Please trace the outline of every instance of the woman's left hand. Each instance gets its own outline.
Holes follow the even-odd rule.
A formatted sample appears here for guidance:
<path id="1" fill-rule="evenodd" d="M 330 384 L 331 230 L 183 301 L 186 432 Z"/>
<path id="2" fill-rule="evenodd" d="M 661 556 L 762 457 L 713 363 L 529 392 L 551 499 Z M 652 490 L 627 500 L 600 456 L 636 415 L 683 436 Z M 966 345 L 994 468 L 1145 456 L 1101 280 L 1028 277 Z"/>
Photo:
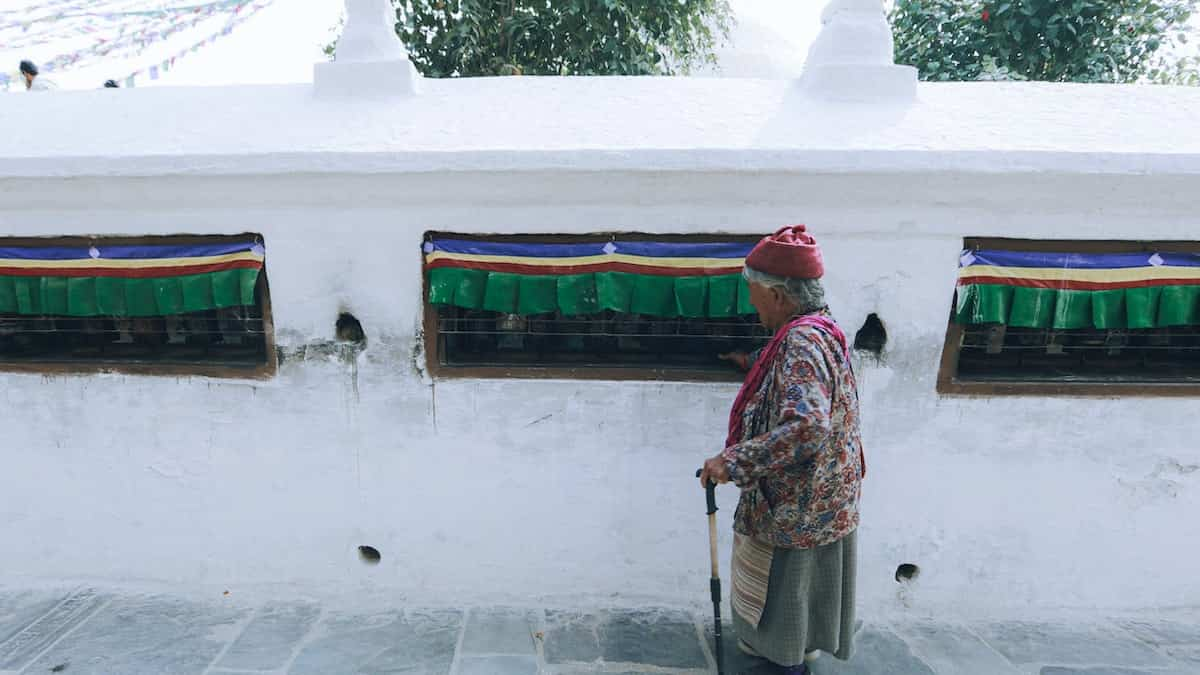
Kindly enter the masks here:
<path id="1" fill-rule="evenodd" d="M 739 351 L 718 354 L 718 359 L 731 362 L 742 371 L 749 371 L 750 363 L 750 359 L 747 353 Z"/>
<path id="2" fill-rule="evenodd" d="M 711 458 L 707 459 L 704 463 L 700 477 L 701 486 L 705 488 L 710 480 L 715 483 L 720 484 L 728 483 L 730 479 L 727 466 L 724 458 L 721 453 Z"/>

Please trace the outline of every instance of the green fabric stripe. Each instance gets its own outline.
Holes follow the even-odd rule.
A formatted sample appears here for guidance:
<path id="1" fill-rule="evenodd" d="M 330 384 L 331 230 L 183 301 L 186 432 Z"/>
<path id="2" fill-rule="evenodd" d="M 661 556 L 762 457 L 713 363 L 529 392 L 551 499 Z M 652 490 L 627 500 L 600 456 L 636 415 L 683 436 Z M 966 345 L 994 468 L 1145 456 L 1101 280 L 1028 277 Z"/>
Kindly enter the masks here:
<path id="1" fill-rule="evenodd" d="M 99 314 L 97 307 L 96 289 L 95 278 L 82 277 L 80 278 L 67 278 L 67 314 L 75 316 L 93 316 Z"/>
<path id="2" fill-rule="evenodd" d="M 175 277 L 144 279 L 108 277 L 28 277 L 0 276 L 0 313 L 34 315 L 139 317 L 171 315 L 253 304 L 259 269 L 234 269 L 208 273 Z"/>
<path id="3" fill-rule="evenodd" d="M 67 315 L 69 304 L 67 300 L 68 278 L 64 277 L 40 277 L 41 308 L 43 314 L 62 315 Z"/>
<path id="4" fill-rule="evenodd" d="M 1194 325 L 1200 323 L 1200 286 L 1168 286 L 1161 289 L 1158 318 L 1158 326 L 1179 326 Z"/>
<path id="5" fill-rule="evenodd" d="M 13 280 L 16 287 L 17 305 L 13 311 L 23 314 L 41 314 L 41 288 L 40 279 L 32 277 L 21 277 Z"/>
<path id="6" fill-rule="evenodd" d="M 756 310 L 750 300 L 749 283 L 740 275 L 738 275 L 739 284 L 738 291 L 737 310 L 738 314 L 755 314 Z"/>
<path id="7" fill-rule="evenodd" d="M 606 310 L 663 317 L 720 318 L 755 313 L 749 302 L 748 286 L 740 274 L 706 277 L 672 277 L 619 272 L 605 272 L 575 275 L 551 276 L 523 275 L 451 268 L 437 268 L 429 271 L 428 302 L 472 309 L 526 315 L 559 312 L 567 316 L 595 313 Z"/>
<path id="8" fill-rule="evenodd" d="M 1064 330 L 1069 329 L 1141 329 L 1177 326 L 1200 325 L 1200 286 L 1170 286 L 1094 291 L 1040 289 L 987 284 L 960 286 L 954 321 L 965 324 L 1000 323 L 1016 327 Z"/>
<path id="9" fill-rule="evenodd" d="M 1008 323 L 1013 326 L 1031 328 L 1047 328 L 1052 324 L 1053 314 L 1057 294 L 1054 290 L 1017 287 L 1013 291 L 1011 308 Z"/>
<path id="10" fill-rule="evenodd" d="M 1089 294 L 1091 302 L 1092 322 L 1095 328 L 1109 330 L 1122 328 L 1127 325 L 1125 306 L 1125 294 L 1123 290 L 1112 290 L 1108 291 L 1096 291 Z"/>
<path id="11" fill-rule="evenodd" d="M 634 277 L 634 290 L 630 308 L 631 313 L 663 317 L 673 317 L 678 316 L 675 289 L 677 278 L 662 276 L 648 276 L 638 275 Z"/>
<path id="12" fill-rule="evenodd" d="M 709 278 L 708 287 L 708 300 L 706 310 L 707 316 L 713 318 L 724 318 L 736 316 L 739 312 L 737 307 L 739 282 L 743 277 L 723 276 Z"/>
<path id="13" fill-rule="evenodd" d="M 633 294 L 633 275 L 623 273 L 607 272 L 594 274 L 596 282 L 597 293 L 600 309 L 628 314 Z"/>
<path id="14" fill-rule="evenodd" d="M 485 287 L 482 307 L 487 310 L 508 313 L 512 313 L 516 305 L 519 287 L 518 275 L 497 273 L 492 275 Z M 452 304 L 452 300 L 447 300 L 446 304 Z"/>
<path id="15" fill-rule="evenodd" d="M 558 304 L 564 314 L 569 315 L 592 314 L 600 311 L 595 279 L 594 274 L 582 274 L 557 277 L 557 296 Z"/>
<path id="16" fill-rule="evenodd" d="M 514 314 L 527 315 L 549 313 L 555 311 L 557 304 L 557 278 L 553 276 L 519 276 L 518 292 L 518 299 Z M 483 277 L 482 283 L 487 285 L 487 277 Z"/>
<path id="17" fill-rule="evenodd" d="M 3 308 L 16 308 L 18 304 L 16 288 L 14 284 L 8 282 L 12 281 L 1 277 L 0 280 L 0 311 L 4 311 Z M 9 309 L 10 312 L 15 310 Z"/>
<path id="18" fill-rule="evenodd" d="M 677 311 L 681 316 L 690 317 L 708 317 L 708 300 L 709 282 L 703 277 L 687 277 L 676 279 L 673 289 Z"/>

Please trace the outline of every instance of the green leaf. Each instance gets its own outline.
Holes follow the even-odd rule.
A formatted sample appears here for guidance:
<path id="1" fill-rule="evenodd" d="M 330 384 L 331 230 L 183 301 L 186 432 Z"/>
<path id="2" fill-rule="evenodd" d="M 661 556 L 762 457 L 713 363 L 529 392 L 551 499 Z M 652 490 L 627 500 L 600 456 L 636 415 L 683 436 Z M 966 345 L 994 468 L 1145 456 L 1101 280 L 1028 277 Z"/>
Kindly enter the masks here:
<path id="1" fill-rule="evenodd" d="M 547 75 L 578 74 L 665 74 L 714 60 L 714 48 L 727 38 L 732 16 L 726 0 L 674 0 L 663 2 L 640 0 L 408 0 L 397 7 L 397 30 L 417 68 L 427 77 L 443 77 L 506 74 Z"/>
<path id="2" fill-rule="evenodd" d="M 1195 0 L 906 0 L 898 0 L 890 13 L 898 62 L 911 63 L 925 80 L 975 79 L 982 75 L 1059 81 L 1133 81 L 1164 78 L 1167 70 L 1154 55 L 1164 52 L 1168 46 L 1187 42 L 1187 18 L 1200 4 Z M 983 63 L 984 56 L 995 56 L 995 68 Z M 981 19 L 985 8 L 991 13 L 988 22 Z M 1190 79 L 1193 69 L 1182 79 Z"/>

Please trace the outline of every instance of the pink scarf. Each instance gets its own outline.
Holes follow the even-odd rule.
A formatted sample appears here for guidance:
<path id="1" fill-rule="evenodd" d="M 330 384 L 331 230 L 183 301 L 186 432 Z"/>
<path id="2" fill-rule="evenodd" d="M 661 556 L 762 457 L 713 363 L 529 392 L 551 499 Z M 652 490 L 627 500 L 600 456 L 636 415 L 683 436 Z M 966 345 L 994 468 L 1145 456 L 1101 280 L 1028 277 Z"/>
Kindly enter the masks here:
<path id="1" fill-rule="evenodd" d="M 833 336 L 841 347 L 849 363 L 850 356 L 847 338 L 838 325 L 828 317 L 815 314 L 795 318 L 779 329 L 760 353 L 749 372 L 736 398 L 730 413 L 726 448 L 736 444 L 742 440 L 743 429 L 743 417 L 750 400 L 761 387 L 774 360 L 793 328 L 804 325 L 818 327 Z M 865 476 L 865 457 L 861 457 L 864 478 Z"/>

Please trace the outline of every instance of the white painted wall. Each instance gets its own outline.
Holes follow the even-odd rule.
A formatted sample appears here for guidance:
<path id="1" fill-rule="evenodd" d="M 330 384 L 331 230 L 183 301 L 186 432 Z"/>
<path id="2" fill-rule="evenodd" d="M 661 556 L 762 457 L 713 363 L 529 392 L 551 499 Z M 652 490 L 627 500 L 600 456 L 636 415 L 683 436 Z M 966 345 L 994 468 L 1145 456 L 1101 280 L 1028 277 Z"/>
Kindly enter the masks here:
<path id="1" fill-rule="evenodd" d="M 1200 196 L 1183 177 L 1028 174 L 824 175 L 767 171 L 742 173 L 438 174 L 234 178 L 8 179 L 0 181 L 0 235 L 109 234 L 256 231 L 264 234 L 275 319 L 282 347 L 331 337 L 338 307 L 351 309 L 364 323 L 370 346 L 354 366 L 335 361 L 286 362 L 274 380 L 256 383 L 187 378 L 0 375 L 0 423 L 5 471 L 0 472 L 0 554 L 6 580 L 70 579 L 161 582 L 180 588 L 272 589 L 274 595 L 324 594 L 399 602 L 708 603 L 704 500 L 692 474 L 702 459 L 718 450 L 734 386 L 717 384 L 423 380 L 412 365 L 420 307 L 421 232 L 768 231 L 785 222 L 807 221 L 825 249 L 832 309 L 850 332 L 871 312 L 880 313 L 891 335 L 884 364 L 859 363 L 869 466 L 860 536 L 862 613 L 885 611 L 898 603 L 892 575 L 899 562 L 916 562 L 924 571 L 911 601 L 922 608 L 979 614 L 1023 607 L 1134 607 L 1199 604 L 1200 473 L 1180 468 L 1200 464 L 1193 400 L 947 399 L 935 395 L 934 384 L 962 235 L 1195 239 Z M 379 547 L 384 562 L 369 568 L 356 560 L 359 543 Z M 720 490 L 725 545 L 736 491 Z"/>

